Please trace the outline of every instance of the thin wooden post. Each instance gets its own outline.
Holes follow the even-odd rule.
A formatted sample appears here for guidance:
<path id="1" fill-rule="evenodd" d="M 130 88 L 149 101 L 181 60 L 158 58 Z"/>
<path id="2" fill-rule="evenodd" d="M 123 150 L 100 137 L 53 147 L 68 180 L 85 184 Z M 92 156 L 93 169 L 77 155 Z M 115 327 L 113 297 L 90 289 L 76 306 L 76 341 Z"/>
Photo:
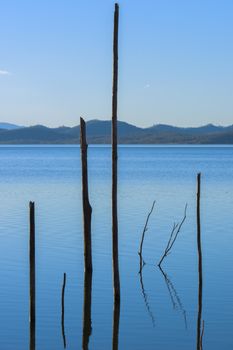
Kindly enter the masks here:
<path id="1" fill-rule="evenodd" d="M 197 326 L 197 350 L 201 350 L 202 348 L 202 332 L 201 328 L 202 318 L 202 293 L 203 287 L 202 266 L 202 256 L 201 235 L 201 231 L 200 210 L 200 206 L 201 184 L 201 173 L 198 173 L 197 178 L 197 239 L 198 261 L 198 275 L 199 279 L 198 284 L 198 305 Z"/>
<path id="2" fill-rule="evenodd" d="M 66 279 L 66 273 L 64 273 L 63 278 L 62 293 L 61 308 L 62 306 L 61 315 L 61 320 L 62 332 L 63 342 L 64 348 L 66 348 L 66 344 L 65 327 L 65 295 Z"/>
<path id="3" fill-rule="evenodd" d="M 118 81 L 118 36 L 119 14 L 119 6 L 116 2 L 115 6 L 114 19 L 113 49 L 113 79 L 112 102 L 112 249 L 113 269 L 113 273 L 114 295 L 115 301 L 120 301 L 120 280 L 119 273 L 118 250 L 118 227 L 117 204 L 117 163 L 118 159 L 117 144 L 117 103 Z"/>
<path id="4" fill-rule="evenodd" d="M 84 263 L 85 271 L 92 272 L 92 253 L 91 232 L 91 224 L 92 208 L 89 202 L 88 183 L 88 175 L 87 154 L 87 150 L 88 146 L 86 140 L 86 125 L 84 120 L 80 117 L 80 139 L 81 151 L 82 173 L 82 194 L 83 208 L 84 230 Z"/>
<path id="5" fill-rule="evenodd" d="M 30 276 L 30 314 L 29 318 L 30 322 L 30 350 L 35 350 L 35 334 L 36 314 L 36 310 L 35 312 L 36 304 L 36 292 L 35 271 L 35 209 L 34 202 L 30 202 L 29 205 L 29 214 L 30 228 L 29 249 L 29 254 Z"/>

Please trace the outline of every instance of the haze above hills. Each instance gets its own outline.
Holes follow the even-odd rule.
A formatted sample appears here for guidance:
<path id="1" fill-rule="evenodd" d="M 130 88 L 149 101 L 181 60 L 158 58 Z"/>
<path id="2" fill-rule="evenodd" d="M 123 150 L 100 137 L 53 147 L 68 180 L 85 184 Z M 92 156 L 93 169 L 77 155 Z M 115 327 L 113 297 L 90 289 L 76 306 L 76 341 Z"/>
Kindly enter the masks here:
<path id="1" fill-rule="evenodd" d="M 233 144 L 233 125 L 224 127 L 211 124 L 198 127 L 177 127 L 163 124 L 159 124 L 146 128 L 142 128 L 120 121 L 118 123 L 118 139 L 120 144 Z M 25 127 L 7 123 L 0 123 L 0 144 L 79 144 L 79 134 L 80 130 L 79 126 L 69 127 L 64 126 L 56 128 L 51 128 L 41 125 Z M 108 144 L 111 140 L 111 121 L 92 120 L 86 123 L 87 127 L 87 135 L 88 143 L 93 144 Z"/>

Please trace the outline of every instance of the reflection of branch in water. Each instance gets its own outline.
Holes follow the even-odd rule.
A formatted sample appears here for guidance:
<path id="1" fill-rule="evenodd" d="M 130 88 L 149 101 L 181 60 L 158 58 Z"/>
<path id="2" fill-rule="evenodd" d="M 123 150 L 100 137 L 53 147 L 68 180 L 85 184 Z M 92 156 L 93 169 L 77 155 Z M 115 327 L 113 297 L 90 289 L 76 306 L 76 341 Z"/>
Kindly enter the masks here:
<path id="1" fill-rule="evenodd" d="M 170 284 L 169 282 L 168 284 L 168 278 L 167 276 L 160 267 L 160 269 L 164 277 L 165 281 L 170 297 L 173 307 L 173 309 L 176 309 L 177 307 L 177 305 L 174 299 Z"/>
<path id="2" fill-rule="evenodd" d="M 169 293 L 174 310 L 175 309 L 179 308 L 182 313 L 184 318 L 185 326 L 186 330 L 187 328 L 187 323 L 186 312 L 184 308 L 180 298 L 173 284 L 166 273 L 165 273 L 161 267 L 160 265 L 159 268 L 163 276 Z"/>
<path id="3" fill-rule="evenodd" d="M 62 292 L 62 304 L 61 321 L 62 333 L 64 348 L 66 348 L 66 344 L 65 327 L 64 321 L 65 309 L 65 305 L 64 301 L 65 295 L 66 279 L 66 273 L 64 273 L 63 281 Z"/>
<path id="4" fill-rule="evenodd" d="M 92 332 L 91 318 L 91 314 L 92 284 L 92 272 L 87 270 L 85 271 L 84 280 L 84 291 L 83 312 L 83 328 L 82 349 L 84 350 L 88 350 L 89 338 Z"/>
<path id="5" fill-rule="evenodd" d="M 113 325 L 112 342 L 112 349 L 114 350 L 118 350 L 118 346 L 119 332 L 120 314 L 120 302 L 115 300 L 114 302 L 113 317 Z"/>
<path id="6" fill-rule="evenodd" d="M 149 315 L 152 321 L 153 327 L 155 327 L 155 321 L 154 316 L 150 308 L 147 295 L 144 287 L 143 278 L 143 274 L 142 269 L 139 273 L 140 277 L 140 282 L 143 298 Z"/>
<path id="7" fill-rule="evenodd" d="M 148 229 L 148 224 L 150 216 L 152 213 L 154 208 L 155 202 L 154 200 L 150 211 L 148 214 L 145 224 L 142 234 L 139 250 L 138 255 L 139 253 L 140 261 L 140 266 L 139 273 L 141 273 L 142 269 L 145 264 L 145 261 L 143 259 L 142 252 L 143 248 L 143 244 L 145 236 L 145 234 Z"/>

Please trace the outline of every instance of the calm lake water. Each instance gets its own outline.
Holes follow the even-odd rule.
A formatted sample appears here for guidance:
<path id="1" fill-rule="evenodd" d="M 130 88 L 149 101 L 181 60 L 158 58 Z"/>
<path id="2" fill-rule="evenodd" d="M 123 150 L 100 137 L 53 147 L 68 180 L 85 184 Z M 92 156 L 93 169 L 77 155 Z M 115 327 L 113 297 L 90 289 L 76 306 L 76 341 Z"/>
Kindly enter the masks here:
<path id="1" fill-rule="evenodd" d="M 198 277 L 196 233 L 196 174 L 202 172 L 201 219 L 203 259 L 203 308 L 202 317 L 204 321 L 203 350 L 229 350 L 233 348 L 233 153 L 233 147 L 179 147 L 121 146 L 119 150 L 119 240 L 121 287 L 122 293 L 119 334 L 119 349 L 130 350 L 156 349 L 163 350 L 187 350 L 196 349 L 198 301 Z M 33 200 L 36 206 L 36 243 L 37 305 L 36 350 L 63 350 L 63 341 L 61 327 L 61 291 L 64 271 L 67 275 L 65 298 L 65 329 L 67 349 L 82 349 L 83 323 L 83 244 L 80 165 L 80 149 L 74 146 L 1 146 L 0 154 L 0 350 L 24 350 L 29 348 L 28 225 L 28 201 Z M 112 349 L 112 327 L 113 309 L 111 243 L 111 148 L 107 146 L 89 148 L 90 201 L 93 208 L 93 259 L 92 312 L 92 333 L 89 340 L 89 349 L 99 350 Z M 164 261 L 162 266 L 167 280 L 157 266 L 168 240 L 174 223 L 182 220 L 186 203 L 188 203 L 187 218 L 169 256 Z M 138 249 L 144 224 L 153 200 L 157 202 L 151 216 L 145 238 L 143 254 L 146 263 L 140 280 Z"/>

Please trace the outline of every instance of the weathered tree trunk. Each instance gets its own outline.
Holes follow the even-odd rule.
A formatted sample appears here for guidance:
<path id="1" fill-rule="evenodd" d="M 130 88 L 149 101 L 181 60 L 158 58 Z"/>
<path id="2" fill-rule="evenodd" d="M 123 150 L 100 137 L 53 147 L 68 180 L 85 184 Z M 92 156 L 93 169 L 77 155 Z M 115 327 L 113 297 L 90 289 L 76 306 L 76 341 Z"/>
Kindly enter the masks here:
<path id="1" fill-rule="evenodd" d="M 29 254 L 30 276 L 30 314 L 29 318 L 30 322 L 30 350 L 35 350 L 35 334 L 36 314 L 36 310 L 35 312 L 36 304 L 36 291 L 35 270 L 35 211 L 34 202 L 30 202 L 29 205 L 29 218 L 30 228 L 29 249 Z"/>
<path id="2" fill-rule="evenodd" d="M 80 117 L 80 136 L 81 152 L 82 174 L 82 193 L 83 209 L 84 231 L 84 263 L 85 271 L 92 272 L 92 253 L 91 232 L 91 224 L 92 208 L 89 202 L 88 185 L 88 172 L 87 157 L 87 153 L 86 130 L 86 125 L 84 120 Z"/>
<path id="3" fill-rule="evenodd" d="M 198 173 L 197 178 L 197 239 L 198 259 L 198 274 L 199 278 L 198 289 L 198 306 L 197 327 L 197 350 L 201 350 L 202 348 L 202 332 L 201 328 L 202 318 L 202 291 L 203 287 L 202 268 L 202 255 L 201 236 L 201 232 L 200 211 L 200 204 L 201 184 L 201 173 Z"/>
<path id="4" fill-rule="evenodd" d="M 118 250 L 118 226 L 117 203 L 117 164 L 118 160 L 117 145 L 117 102 L 118 80 L 118 34 L 119 12 L 119 8 L 118 4 L 115 4 L 114 23 L 113 49 L 113 82 L 112 105 L 112 249 L 113 271 L 114 297 L 115 301 L 120 301 L 120 280 L 119 273 Z"/>

